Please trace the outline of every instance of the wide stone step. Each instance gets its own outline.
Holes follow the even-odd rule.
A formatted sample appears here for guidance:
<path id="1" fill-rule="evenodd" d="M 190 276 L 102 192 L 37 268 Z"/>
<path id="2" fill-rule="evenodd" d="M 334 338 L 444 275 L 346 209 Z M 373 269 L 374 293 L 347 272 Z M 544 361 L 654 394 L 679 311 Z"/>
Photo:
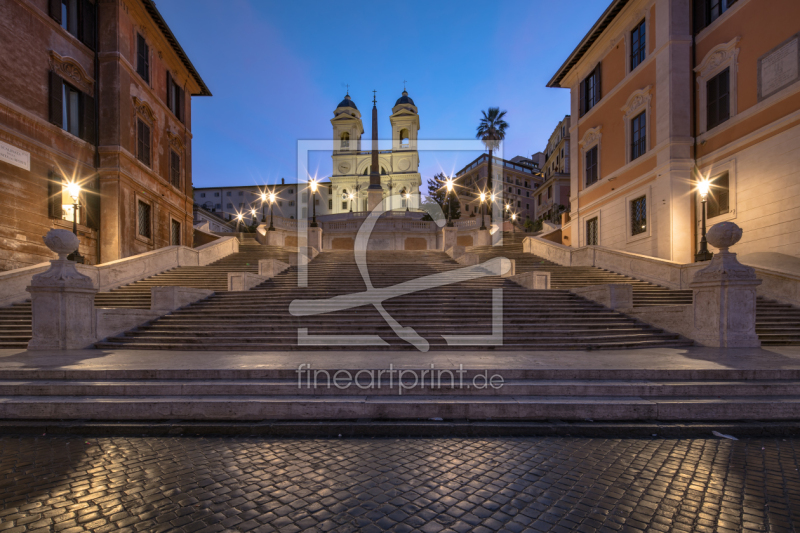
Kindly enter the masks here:
<path id="1" fill-rule="evenodd" d="M 678 421 L 701 420 L 794 420 L 800 404 L 800 396 L 753 396 L 714 398 L 687 396 L 642 398 L 603 396 L 599 397 L 539 396 L 498 397 L 490 396 L 477 397 L 468 394 L 457 396 L 307 396 L 143 396 L 48 396 L 15 396 L 0 399 L 0 419 L 57 419 L 146 420 L 172 419 L 187 420 L 305 420 L 312 412 L 315 419 L 427 419 L 432 418 L 482 420 L 610 420 L 638 421 L 643 420 Z"/>

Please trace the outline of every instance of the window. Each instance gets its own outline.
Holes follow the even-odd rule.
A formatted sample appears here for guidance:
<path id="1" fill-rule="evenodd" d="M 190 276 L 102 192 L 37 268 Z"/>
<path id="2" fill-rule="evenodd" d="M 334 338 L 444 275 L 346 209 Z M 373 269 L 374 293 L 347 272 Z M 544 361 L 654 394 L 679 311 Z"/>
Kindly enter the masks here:
<path id="1" fill-rule="evenodd" d="M 226 196 L 230 197 L 232 195 L 231 191 L 227 191 L 227 192 Z"/>
<path id="2" fill-rule="evenodd" d="M 530 197 L 530 191 L 526 191 L 526 197 Z"/>
<path id="3" fill-rule="evenodd" d="M 631 201 L 630 204 L 631 230 L 631 235 L 634 236 L 646 232 L 646 196 L 642 196 Z"/>
<path id="4" fill-rule="evenodd" d="M 541 206 L 542 195 L 538 195 L 537 198 L 537 205 Z"/>
<path id="5" fill-rule="evenodd" d="M 598 181 L 598 146 L 594 146 L 585 153 L 586 165 L 586 187 L 590 186 Z"/>
<path id="6" fill-rule="evenodd" d="M 598 234 L 599 226 L 597 217 L 595 217 L 586 221 L 586 245 L 591 245 L 598 246 Z"/>
<path id="7" fill-rule="evenodd" d="M 216 205 L 216 209 L 221 209 L 221 204 L 217 203 Z"/>
<path id="8" fill-rule="evenodd" d="M 709 80 L 706 85 L 706 99 L 707 129 L 711 129 L 729 119 L 730 115 L 730 69 L 727 68 Z"/>
<path id="9" fill-rule="evenodd" d="M 348 209 L 348 203 L 347 201 L 343 201 L 342 204 L 342 209 L 344 210 Z"/>
<path id="10" fill-rule="evenodd" d="M 631 48 L 630 67 L 631 71 L 644 61 L 646 52 L 646 47 L 645 20 L 642 20 L 631 32 Z"/>
<path id="11" fill-rule="evenodd" d="M 176 152 L 171 150 L 170 153 L 170 182 L 175 188 L 180 188 L 181 160 L 180 156 Z"/>
<path id="12" fill-rule="evenodd" d="M 580 114 L 582 116 L 598 103 L 600 99 L 600 64 L 598 63 L 594 70 L 580 83 Z"/>
<path id="13" fill-rule="evenodd" d="M 220 193 L 219 192 L 215 192 L 214 195 L 215 197 L 219 197 L 220 195 Z"/>
<path id="14" fill-rule="evenodd" d="M 89 95 L 80 91 L 65 81 L 55 71 L 49 71 L 49 78 L 49 114 L 50 122 L 71 134 L 91 143 L 95 143 L 95 126 L 94 99 Z"/>
<path id="15" fill-rule="evenodd" d="M 521 189 L 517 189 L 517 195 L 521 195 Z"/>
<path id="16" fill-rule="evenodd" d="M 349 141 L 350 137 L 348 132 L 343 132 L 340 139 L 341 141 L 341 148 L 348 148 L 349 146 Z"/>
<path id="17" fill-rule="evenodd" d="M 138 202 L 138 235 L 150 239 L 151 237 L 151 206 L 140 200 Z"/>
<path id="18" fill-rule="evenodd" d="M 137 72 L 148 85 L 150 81 L 149 74 L 149 48 L 143 36 L 137 33 Z"/>
<path id="19" fill-rule="evenodd" d="M 517 201 L 517 206 L 518 208 L 521 207 L 521 202 L 519 201 Z"/>
<path id="20" fill-rule="evenodd" d="M 645 154 L 646 149 L 646 115 L 644 111 L 631 120 L 631 161 Z"/>
<path id="21" fill-rule="evenodd" d="M 48 5 L 49 15 L 66 31 L 80 40 L 86 45 L 93 50 L 95 49 L 95 34 L 96 12 L 94 0 L 49 0 Z"/>
<path id="22" fill-rule="evenodd" d="M 170 237 L 170 245 L 181 245 L 181 224 L 177 221 L 171 218 Z"/>
<path id="23" fill-rule="evenodd" d="M 694 19 L 694 27 L 695 33 L 697 33 L 712 23 L 718 18 L 737 1 L 735 0 L 694 0 L 694 11 L 693 15 Z"/>
<path id="24" fill-rule="evenodd" d="M 552 185 L 550 185 L 547 190 L 547 198 L 550 199 L 552 198 Z"/>
<path id="25" fill-rule="evenodd" d="M 232 209 L 233 207 L 232 203 L 228 202 L 230 203 L 227 203 L 226 208 L 228 209 Z"/>
<path id="26" fill-rule="evenodd" d="M 330 198 L 328 204 L 328 209 L 330 210 L 334 209 L 332 207 L 333 202 Z"/>
<path id="27" fill-rule="evenodd" d="M 149 167 L 151 164 L 151 136 L 150 127 L 141 119 L 137 119 L 137 158 L 144 164 Z"/>
<path id="28" fill-rule="evenodd" d="M 61 26 L 70 33 L 75 36 L 78 36 L 78 0 L 61 0 Z"/>
<path id="29" fill-rule="evenodd" d="M 205 198 L 206 194 L 205 193 L 201 193 L 200 196 L 201 198 Z"/>
<path id="30" fill-rule="evenodd" d="M 184 91 L 174 80 L 170 72 L 167 72 L 167 98 L 166 100 L 167 106 L 174 115 L 182 122 L 184 122 Z"/>
<path id="31" fill-rule="evenodd" d="M 730 209 L 730 194 L 729 173 L 725 172 L 712 180 L 709 194 L 707 198 L 707 218 L 710 219 L 720 215 L 729 213 Z"/>

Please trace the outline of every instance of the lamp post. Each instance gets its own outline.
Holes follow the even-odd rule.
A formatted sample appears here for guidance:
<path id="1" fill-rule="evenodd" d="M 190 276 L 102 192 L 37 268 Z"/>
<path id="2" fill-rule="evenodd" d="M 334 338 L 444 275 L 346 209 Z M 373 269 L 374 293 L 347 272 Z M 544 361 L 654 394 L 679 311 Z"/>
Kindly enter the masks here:
<path id="1" fill-rule="evenodd" d="M 75 182 L 70 182 L 67 186 L 68 193 L 73 201 L 73 233 L 77 238 L 77 221 L 81 188 L 79 184 Z M 85 264 L 85 258 L 80 254 L 78 249 L 67 256 L 67 259 L 81 264 Z"/>
<path id="2" fill-rule="evenodd" d="M 479 229 L 481 230 L 485 230 L 487 229 L 485 225 L 485 207 L 486 195 L 485 191 L 480 193 L 481 215 L 481 225 Z"/>
<path id="3" fill-rule="evenodd" d="M 275 231 L 274 225 L 273 224 L 273 220 L 274 204 L 276 200 L 276 196 L 274 192 L 270 192 L 268 196 L 269 201 L 270 205 L 270 225 L 268 229 L 268 231 Z"/>
<path id="4" fill-rule="evenodd" d="M 310 227 L 318 227 L 316 220 L 316 208 L 315 210 L 316 202 L 316 198 L 317 182 L 314 178 L 310 182 L 310 187 L 312 199 L 312 203 L 313 217 L 311 222 Z"/>
<path id="5" fill-rule="evenodd" d="M 261 222 L 264 223 L 266 222 L 265 211 L 265 205 L 267 201 L 267 194 L 265 193 L 261 193 L 260 197 L 262 205 L 262 217 Z"/>
<path id="6" fill-rule="evenodd" d="M 511 213 L 512 227 L 512 233 L 515 233 L 515 222 L 517 217 L 516 213 Z"/>
<path id="7" fill-rule="evenodd" d="M 352 210 L 353 205 L 353 201 L 355 196 L 352 192 L 348 194 L 348 195 L 350 202 L 350 208 L 349 213 L 352 214 L 353 212 L 353 208 Z"/>
<path id="8" fill-rule="evenodd" d="M 706 236 L 706 208 L 707 198 L 710 188 L 710 183 L 708 179 L 704 178 L 697 183 L 697 189 L 701 196 L 701 235 L 700 248 L 695 257 L 696 262 L 712 260 L 713 254 L 708 251 Z"/>
<path id="9" fill-rule="evenodd" d="M 257 221 L 257 211 L 255 208 L 251 208 L 251 215 L 252 225 L 255 226 Z"/>
<path id="10" fill-rule="evenodd" d="M 509 212 L 510 212 L 510 204 L 505 204 L 503 213 L 505 218 L 507 217 Z"/>
<path id="11" fill-rule="evenodd" d="M 244 214 L 238 213 L 236 217 L 237 222 L 237 226 L 236 227 L 238 233 L 240 229 L 240 225 L 243 219 L 243 215 Z"/>
<path id="12" fill-rule="evenodd" d="M 445 183 L 447 192 L 447 211 L 448 209 L 447 218 L 447 227 L 453 227 L 454 225 L 451 218 L 451 194 L 453 190 L 453 178 L 447 178 Z"/>
<path id="13" fill-rule="evenodd" d="M 406 203 L 406 212 L 409 212 L 409 207 L 411 195 L 407 192 L 405 195 Z"/>

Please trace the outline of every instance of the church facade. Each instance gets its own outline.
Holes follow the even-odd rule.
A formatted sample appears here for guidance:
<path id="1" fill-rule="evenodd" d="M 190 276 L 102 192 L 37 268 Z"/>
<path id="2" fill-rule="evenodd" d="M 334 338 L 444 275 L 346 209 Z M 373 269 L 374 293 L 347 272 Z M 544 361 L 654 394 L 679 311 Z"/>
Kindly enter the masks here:
<path id="1" fill-rule="evenodd" d="M 368 207 L 367 191 L 371 170 L 371 152 L 369 144 L 362 148 L 361 142 L 364 131 L 360 112 L 348 94 L 338 105 L 331 120 L 334 145 L 332 156 L 333 170 L 331 178 L 332 190 L 332 213 L 341 213 L 366 211 Z M 417 149 L 418 132 L 420 125 L 417 106 L 404 90 L 402 96 L 395 102 L 390 119 L 392 146 L 391 150 L 380 150 L 378 155 L 380 180 L 384 198 L 394 195 L 408 196 L 408 199 L 391 200 L 389 210 L 418 209 L 420 201 L 421 176 L 419 172 L 419 157 Z"/>

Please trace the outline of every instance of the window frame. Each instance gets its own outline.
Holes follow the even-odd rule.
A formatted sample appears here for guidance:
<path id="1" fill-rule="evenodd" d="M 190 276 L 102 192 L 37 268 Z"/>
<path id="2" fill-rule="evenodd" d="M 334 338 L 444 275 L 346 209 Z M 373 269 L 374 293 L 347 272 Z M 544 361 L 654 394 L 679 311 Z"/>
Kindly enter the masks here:
<path id="1" fill-rule="evenodd" d="M 647 152 L 646 145 L 648 135 L 647 134 L 647 128 L 646 113 L 642 111 L 631 119 L 630 123 L 631 133 L 631 140 L 630 155 L 632 161 L 642 156 Z"/>
<path id="2" fill-rule="evenodd" d="M 182 232 L 183 230 L 183 226 L 180 219 L 176 218 L 174 215 L 170 214 L 169 221 L 169 241 L 171 246 L 181 246 L 183 242 L 183 236 Z M 178 232 L 178 243 L 173 242 L 173 224 L 177 224 L 179 229 Z"/>
<path id="3" fill-rule="evenodd" d="M 625 225 L 626 243 L 629 243 L 652 237 L 652 212 L 651 189 L 650 185 L 644 188 L 636 190 L 625 196 Z M 634 234 L 632 224 L 632 214 L 633 202 L 642 198 L 645 197 L 645 231 Z"/>
<path id="4" fill-rule="evenodd" d="M 625 132 L 625 136 L 626 164 L 631 162 L 649 153 L 651 149 L 652 127 L 651 112 L 652 90 L 652 85 L 649 85 L 642 89 L 634 91 L 628 98 L 625 105 L 620 109 L 623 113 L 623 120 Z M 633 156 L 633 121 L 644 113 L 645 133 L 644 152 L 635 158 Z"/>
<path id="5" fill-rule="evenodd" d="M 169 179 L 170 184 L 176 189 L 181 190 L 182 178 L 182 157 L 176 150 L 171 148 L 170 150 L 169 167 L 170 168 Z M 177 168 L 175 168 L 175 159 L 177 159 Z M 173 173 L 177 172 L 177 174 Z"/>
<path id="6" fill-rule="evenodd" d="M 646 14 L 639 22 L 634 24 L 627 32 L 626 37 L 626 49 L 627 67 L 626 74 L 631 73 L 644 63 L 649 56 L 648 52 L 650 35 L 648 30 L 649 22 L 649 8 Z M 634 37 L 633 32 L 644 29 L 644 37 L 639 39 L 639 48 L 634 50 Z M 638 51 L 641 58 L 634 66 L 634 53 Z"/>
<path id="7" fill-rule="evenodd" d="M 581 246 L 599 246 L 600 239 L 601 219 L 601 211 L 596 211 L 581 218 L 583 231 L 581 233 Z M 592 221 L 596 221 L 596 242 L 590 244 L 588 238 L 589 234 L 588 229 L 588 224 Z"/>
<path id="8" fill-rule="evenodd" d="M 136 156 L 137 160 L 148 168 L 152 169 L 152 151 L 153 147 L 152 136 L 152 125 L 148 123 L 144 118 L 137 116 L 136 133 Z M 143 129 L 147 129 L 147 135 L 142 134 Z M 144 140 L 146 136 L 147 141 L 146 151 Z M 146 153 L 146 161 L 142 158 Z"/>
<path id="9" fill-rule="evenodd" d="M 601 141 L 602 135 L 600 126 L 586 130 L 582 140 L 579 143 L 581 159 L 581 180 L 583 187 L 583 191 L 600 182 L 602 178 L 601 173 L 601 157 L 602 153 L 601 146 Z M 597 169 L 597 179 L 591 183 L 588 182 L 588 170 L 586 162 L 586 154 L 596 147 L 597 149 L 596 167 Z"/>
<path id="10" fill-rule="evenodd" d="M 136 240 L 152 245 L 154 241 L 154 225 L 155 213 L 154 202 L 145 198 L 137 193 L 134 197 L 135 216 L 136 224 L 134 229 Z M 140 215 L 140 204 L 143 204 L 149 207 L 149 235 L 144 235 L 140 233 L 141 226 Z"/>
<path id="11" fill-rule="evenodd" d="M 592 108 L 596 107 L 602 98 L 601 85 L 601 62 L 598 62 L 595 66 L 579 83 L 579 116 L 582 117 L 586 115 Z M 594 78 L 594 91 L 595 99 L 591 101 L 591 106 L 589 106 L 589 95 L 587 87 L 587 81 Z"/>
<path id="12" fill-rule="evenodd" d="M 698 117 L 699 121 L 698 140 L 702 142 L 704 134 L 712 130 L 717 130 L 727 122 L 731 121 L 737 114 L 737 79 L 739 46 L 740 38 L 736 37 L 730 41 L 717 45 L 710 50 L 695 69 L 695 78 L 698 85 L 698 100 L 699 108 Z M 707 103 L 707 81 L 729 68 L 729 114 L 727 120 L 718 124 L 713 128 L 709 129 L 707 120 L 708 116 Z"/>
<path id="13" fill-rule="evenodd" d="M 140 32 L 136 32 L 136 72 L 145 83 L 150 86 L 151 75 L 150 71 L 151 67 L 150 62 L 150 47 L 145 38 Z M 143 45 L 144 50 L 140 49 Z"/>
<path id="14" fill-rule="evenodd" d="M 708 129 L 713 129 L 727 121 L 730 120 L 730 100 L 731 94 L 730 69 L 726 68 L 706 80 L 706 125 Z M 726 83 L 724 93 L 721 89 L 723 85 L 721 82 L 724 74 Z M 728 103 L 725 107 L 721 105 L 723 94 Z M 714 82 L 715 90 L 713 95 L 709 88 Z M 716 120 L 711 120 L 713 110 Z M 711 101 L 714 97 L 713 106 Z"/>

